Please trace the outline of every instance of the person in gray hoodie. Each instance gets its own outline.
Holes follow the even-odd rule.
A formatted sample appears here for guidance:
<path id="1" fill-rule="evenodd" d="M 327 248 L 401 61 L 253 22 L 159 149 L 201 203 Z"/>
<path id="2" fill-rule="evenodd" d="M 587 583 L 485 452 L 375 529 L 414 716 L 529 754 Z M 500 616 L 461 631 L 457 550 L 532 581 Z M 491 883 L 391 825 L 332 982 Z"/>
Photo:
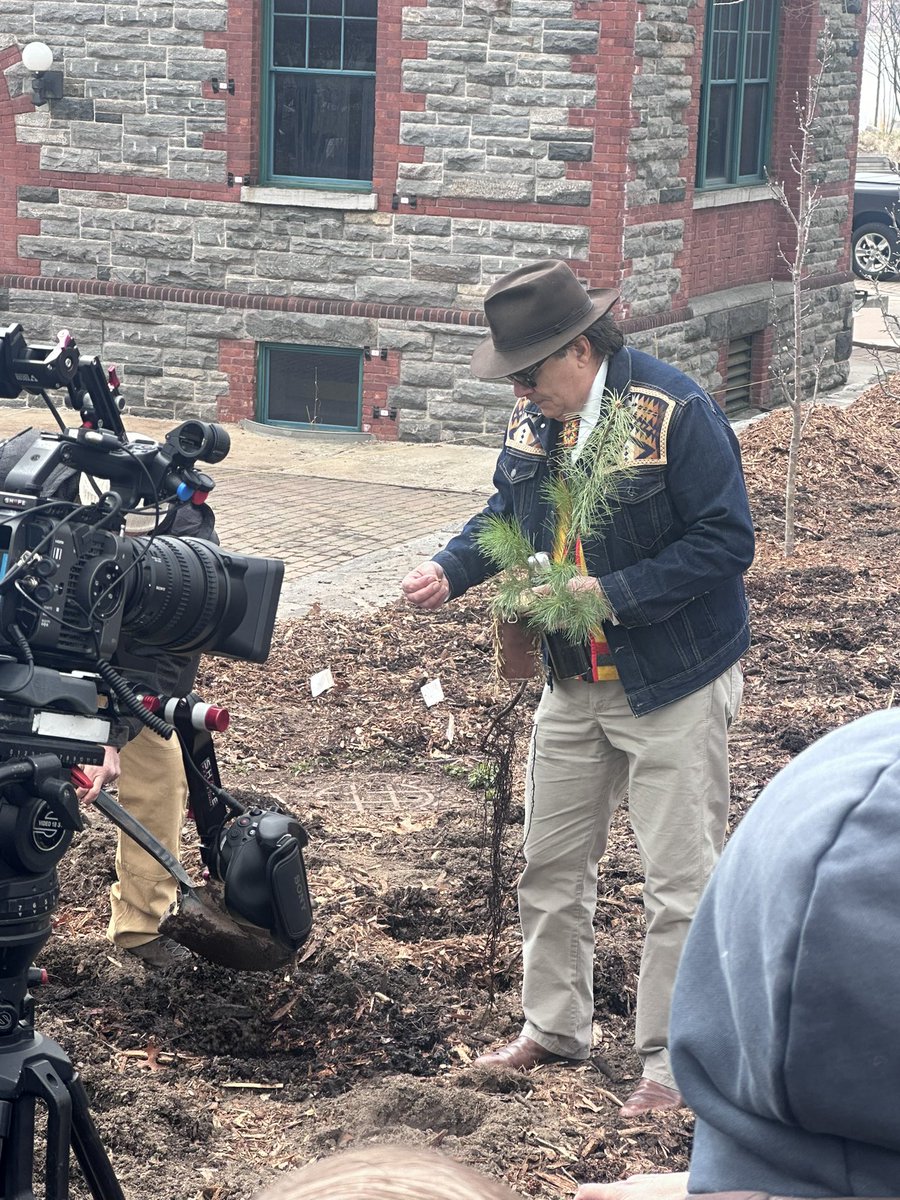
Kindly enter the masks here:
<path id="1" fill-rule="evenodd" d="M 729 843 L 701 901 L 678 969 L 670 1025 L 671 1057 L 677 1085 L 697 1117 L 689 1175 L 636 1176 L 622 1183 L 582 1185 L 575 1200 L 673 1200 L 676 1196 L 742 1192 L 795 1197 L 900 1196 L 900 709 L 865 716 L 817 741 L 778 774 L 753 805 Z"/>

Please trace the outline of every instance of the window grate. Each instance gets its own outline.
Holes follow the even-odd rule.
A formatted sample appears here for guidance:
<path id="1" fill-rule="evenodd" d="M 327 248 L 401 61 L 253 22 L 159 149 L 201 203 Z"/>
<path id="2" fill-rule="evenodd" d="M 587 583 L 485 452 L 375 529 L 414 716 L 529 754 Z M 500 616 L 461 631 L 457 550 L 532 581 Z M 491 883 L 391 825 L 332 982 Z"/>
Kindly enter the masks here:
<path id="1" fill-rule="evenodd" d="M 259 371 L 258 417 L 263 423 L 324 430 L 359 431 L 361 427 L 362 352 L 322 347 L 264 344 L 260 346 Z"/>
<path id="2" fill-rule="evenodd" d="M 724 409 L 729 418 L 752 408 L 752 336 L 731 339 L 728 344 L 728 358 L 727 365 Z"/>

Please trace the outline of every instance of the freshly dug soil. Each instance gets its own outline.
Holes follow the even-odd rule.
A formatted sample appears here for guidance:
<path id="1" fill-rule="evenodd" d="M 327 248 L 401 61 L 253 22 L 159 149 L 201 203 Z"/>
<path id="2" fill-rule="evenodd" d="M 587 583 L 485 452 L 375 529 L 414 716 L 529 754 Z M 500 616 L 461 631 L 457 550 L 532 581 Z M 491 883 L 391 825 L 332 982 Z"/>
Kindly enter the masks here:
<path id="1" fill-rule="evenodd" d="M 519 1032 L 520 940 L 513 907 L 521 823 L 522 761 L 539 686 L 531 683 L 506 721 L 517 740 L 513 799 L 500 830 L 505 884 L 501 928 L 491 957 L 488 909 L 492 814 L 497 799 L 481 741 L 514 690 L 496 682 L 484 592 L 431 615 L 397 605 L 354 620 L 319 611 L 280 626 L 266 667 L 205 661 L 198 690 L 232 710 L 233 727 L 218 743 L 225 786 L 279 798 L 300 816 L 311 837 L 307 857 L 316 912 L 315 932 L 294 967 L 280 975 L 239 974 L 198 961 L 155 973 L 116 953 L 104 939 L 115 835 L 97 814 L 61 865 L 63 900 L 41 961 L 52 981 L 38 993 L 38 1028 L 59 1041 L 82 1073 L 96 1120 L 129 1200 L 241 1200 L 285 1171 L 341 1147 L 390 1140 L 437 1146 L 533 1197 L 570 1196 L 582 1180 L 611 1180 L 636 1171 L 685 1168 L 692 1120 L 683 1110 L 625 1125 L 617 1110 L 639 1070 L 630 1042 L 642 923 L 640 867 L 624 813 L 618 816 L 602 874 L 597 920 L 595 1056 L 589 1066 L 490 1076 L 469 1066 L 482 1048 Z M 813 412 L 803 438 L 797 552 L 787 561 L 780 546 L 789 416 L 775 413 L 745 429 L 741 442 L 758 534 L 758 556 L 749 575 L 754 644 L 746 660 L 745 706 L 733 739 L 734 822 L 778 769 L 821 734 L 864 713 L 895 704 L 900 670 L 900 489 L 900 403 L 875 390 L 846 410 L 822 406 Z M 329 666 L 335 687 L 313 700 L 308 677 Z M 438 677 L 446 700 L 426 709 L 419 687 Z M 185 836 L 185 862 L 197 872 L 190 825 Z M 79 1177 L 72 1195 L 88 1194 Z"/>

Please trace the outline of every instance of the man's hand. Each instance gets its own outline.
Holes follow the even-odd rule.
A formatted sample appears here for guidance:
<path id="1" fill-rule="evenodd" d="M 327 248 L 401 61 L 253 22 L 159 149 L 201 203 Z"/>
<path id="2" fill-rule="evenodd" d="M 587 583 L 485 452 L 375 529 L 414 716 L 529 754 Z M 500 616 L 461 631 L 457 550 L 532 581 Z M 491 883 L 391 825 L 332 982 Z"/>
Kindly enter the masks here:
<path id="1" fill-rule="evenodd" d="M 567 589 L 572 592 L 580 592 L 593 591 L 603 596 L 601 585 L 596 577 L 584 575 L 574 575 L 566 584 Z M 532 589 L 536 594 L 543 595 L 549 594 L 551 589 L 549 584 L 539 584 Z"/>
<path id="2" fill-rule="evenodd" d="M 688 1172 L 674 1174 L 640 1174 L 629 1177 L 625 1180 L 609 1184 L 586 1184 L 579 1187 L 574 1200 L 686 1200 Z"/>
<path id="3" fill-rule="evenodd" d="M 117 781 L 120 774 L 120 763 L 118 750 L 111 746 L 104 746 L 104 760 L 102 765 L 85 765 L 81 767 L 82 772 L 92 780 L 91 788 L 76 788 L 76 793 L 80 801 L 89 806 L 107 784 Z"/>
<path id="4" fill-rule="evenodd" d="M 402 591 L 407 601 L 415 606 L 428 610 L 433 610 L 438 608 L 449 599 L 450 586 L 442 567 L 432 559 L 421 564 L 406 575 L 401 584 Z"/>

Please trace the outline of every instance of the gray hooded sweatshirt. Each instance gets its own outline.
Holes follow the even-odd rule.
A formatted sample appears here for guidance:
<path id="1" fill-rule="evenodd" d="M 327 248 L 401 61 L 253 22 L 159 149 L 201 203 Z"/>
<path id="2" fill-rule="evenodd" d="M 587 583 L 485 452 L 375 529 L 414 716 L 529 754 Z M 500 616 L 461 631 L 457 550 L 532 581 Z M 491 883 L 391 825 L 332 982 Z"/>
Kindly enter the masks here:
<path id="1" fill-rule="evenodd" d="M 677 978 L 671 1018 L 670 1047 L 675 1078 L 698 1119 L 688 1184 L 692 1195 L 744 1189 L 799 1197 L 900 1196 L 900 709 L 869 715 L 824 737 L 797 757 L 762 793 L 727 846 L 694 919 Z"/>

